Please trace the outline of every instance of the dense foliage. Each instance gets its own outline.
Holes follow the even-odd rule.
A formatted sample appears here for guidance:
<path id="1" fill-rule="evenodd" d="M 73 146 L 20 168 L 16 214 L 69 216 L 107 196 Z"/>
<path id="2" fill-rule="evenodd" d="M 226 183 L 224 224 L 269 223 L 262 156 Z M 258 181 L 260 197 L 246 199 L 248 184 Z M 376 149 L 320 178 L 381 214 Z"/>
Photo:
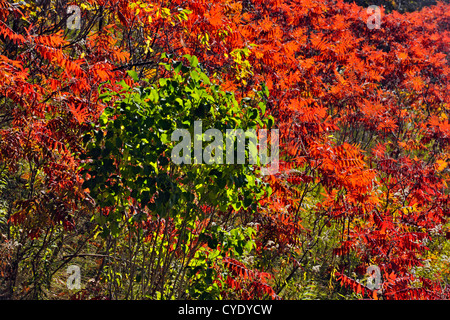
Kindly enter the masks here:
<path id="1" fill-rule="evenodd" d="M 205 1 L 97 0 L 79 1 L 49 0 L 16 2 L 0 0 L 0 294 L 2 299 L 223 299 L 449 299 L 449 227 L 450 201 L 447 181 L 449 174 L 450 4 L 411 4 L 410 13 L 398 13 L 396 2 L 381 11 L 381 28 L 368 27 L 373 14 L 364 7 L 375 3 L 346 3 L 341 0 L 233 0 Z M 195 121 L 201 121 L 205 129 L 278 129 L 280 133 L 280 171 L 273 175 L 262 175 L 257 164 L 175 164 L 171 153 L 176 143 L 170 137 L 176 128 L 192 132 Z M 71 265 L 81 266 L 82 288 L 74 292 L 66 287 L 66 268 Z M 380 274 L 379 287 L 374 287 L 367 267 L 375 265 Z M 224 144 L 216 140 L 205 148 L 214 159 Z M 80 9 L 79 28 L 74 28 L 70 4 Z"/>

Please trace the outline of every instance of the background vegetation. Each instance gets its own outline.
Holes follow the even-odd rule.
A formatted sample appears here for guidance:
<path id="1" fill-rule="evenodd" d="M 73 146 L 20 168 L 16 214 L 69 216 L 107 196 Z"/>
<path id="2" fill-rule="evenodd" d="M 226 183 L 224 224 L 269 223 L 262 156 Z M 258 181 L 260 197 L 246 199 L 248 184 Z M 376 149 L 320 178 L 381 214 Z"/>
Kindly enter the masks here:
<path id="1" fill-rule="evenodd" d="M 379 3 L 349 3 L 339 0 L 150 1 L 100 0 L 78 1 L 49 0 L 16 2 L 0 0 L 0 298 L 5 299 L 442 299 L 449 299 L 449 192 L 447 182 L 449 174 L 450 11 L 448 3 L 408 2 L 383 3 L 380 29 L 369 28 L 366 6 Z M 204 128 L 280 129 L 280 173 L 263 177 L 258 165 L 174 165 L 170 156 L 174 144 L 169 137 L 176 127 L 191 130 L 194 120 L 202 120 Z M 75 264 L 81 268 L 81 290 L 68 290 L 66 267 Z M 366 269 L 373 264 L 382 272 L 379 290 L 369 285 Z M 80 7 L 80 29 L 73 29 L 69 5 Z"/>

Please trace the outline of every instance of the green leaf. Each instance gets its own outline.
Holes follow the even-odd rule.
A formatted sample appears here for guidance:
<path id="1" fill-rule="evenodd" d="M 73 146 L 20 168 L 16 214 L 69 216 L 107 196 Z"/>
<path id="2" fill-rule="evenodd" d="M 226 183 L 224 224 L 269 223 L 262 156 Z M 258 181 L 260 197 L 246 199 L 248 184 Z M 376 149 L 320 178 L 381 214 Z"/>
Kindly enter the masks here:
<path id="1" fill-rule="evenodd" d="M 150 196 L 150 192 L 148 191 L 143 191 L 141 194 L 141 198 L 140 198 L 142 206 L 143 205 L 145 205 L 149 203 L 151 197 Z"/>
<path id="2" fill-rule="evenodd" d="M 264 84 L 266 83 L 262 83 L 261 86 L 262 86 L 263 92 L 266 96 L 268 99 L 269 95 L 269 92 L 268 87 Z"/>
<path id="3" fill-rule="evenodd" d="M 127 72 L 130 77 L 131 77 L 136 83 L 139 79 L 138 75 L 135 70 L 128 70 Z"/>
<path id="4" fill-rule="evenodd" d="M 99 118 L 99 122 L 102 126 L 106 124 L 108 121 L 108 115 L 106 113 L 102 113 Z"/>
<path id="5" fill-rule="evenodd" d="M 128 90 L 130 87 L 123 79 L 119 82 L 117 83 L 120 84 L 122 86 L 123 90 Z"/>
<path id="6" fill-rule="evenodd" d="M 259 112 L 256 108 L 252 108 L 250 111 L 250 119 L 254 120 L 258 118 L 259 114 Z"/>
<path id="7" fill-rule="evenodd" d="M 266 104 L 262 102 L 259 102 L 258 105 L 261 111 L 261 114 L 264 115 L 266 111 Z"/>
<path id="8" fill-rule="evenodd" d="M 250 198 L 246 198 L 244 199 L 244 203 L 243 203 L 245 208 L 249 208 L 247 207 L 251 206 L 252 202 L 252 199 Z"/>
<path id="9" fill-rule="evenodd" d="M 179 72 L 180 71 L 182 66 L 182 62 L 180 61 L 174 61 L 173 64 L 174 70 L 175 72 Z"/>
<path id="10" fill-rule="evenodd" d="M 166 131 L 170 129 L 171 129 L 172 121 L 168 119 L 160 119 L 158 122 L 158 128 L 163 130 Z"/>
<path id="11" fill-rule="evenodd" d="M 182 57 L 184 57 L 190 62 L 190 66 L 194 68 L 198 66 L 198 58 L 196 56 L 192 56 L 187 54 Z"/>
<path id="12" fill-rule="evenodd" d="M 206 74 L 202 72 L 200 72 L 200 77 L 205 84 L 209 85 L 211 84 L 210 80 Z"/>
<path id="13" fill-rule="evenodd" d="M 196 81 L 198 81 L 200 78 L 200 76 L 198 72 L 194 69 L 195 70 L 191 70 L 190 73 L 191 78 L 195 80 Z"/>

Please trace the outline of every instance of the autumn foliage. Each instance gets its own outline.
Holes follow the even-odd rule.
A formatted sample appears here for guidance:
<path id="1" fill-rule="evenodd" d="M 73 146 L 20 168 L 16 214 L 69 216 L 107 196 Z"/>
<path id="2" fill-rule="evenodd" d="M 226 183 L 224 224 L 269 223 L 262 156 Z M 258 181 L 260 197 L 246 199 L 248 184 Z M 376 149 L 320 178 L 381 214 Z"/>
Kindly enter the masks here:
<path id="1" fill-rule="evenodd" d="M 449 191 L 450 121 L 450 6 L 442 2 L 408 13 L 381 11 L 381 28 L 368 28 L 371 15 L 364 7 L 338 0 L 303 0 L 135 1 L 115 0 L 13 2 L 0 0 L 0 272 L 0 294 L 3 299 L 76 297 L 101 299 L 172 298 L 302 299 L 306 298 L 449 299 Z M 248 110 L 280 130 L 280 170 L 276 175 L 262 176 L 255 172 L 255 186 L 266 188 L 260 192 L 244 189 L 253 184 L 233 178 L 236 188 L 222 187 L 236 192 L 227 196 L 227 206 L 203 195 L 200 179 L 191 185 L 186 177 L 199 177 L 199 171 L 170 171 L 158 157 L 154 179 L 167 174 L 166 185 L 192 191 L 193 217 L 179 208 L 165 217 L 156 199 L 162 193 L 161 180 L 154 182 L 158 189 L 145 200 L 125 191 L 113 204 L 103 205 L 100 197 L 91 192 L 107 172 L 104 182 L 135 173 L 137 186 L 145 165 L 126 160 L 131 169 L 124 168 L 119 157 L 105 154 L 105 145 L 88 145 L 90 138 L 109 134 L 105 122 L 118 123 L 114 134 L 126 142 L 126 132 L 110 109 L 125 105 L 135 88 L 149 88 L 175 96 L 178 92 L 163 81 L 174 81 L 182 65 L 187 69 L 194 56 L 211 85 L 233 94 L 246 120 Z M 88 284 L 75 296 L 60 283 L 68 264 L 85 263 Z M 125 213 L 118 214 L 118 229 L 107 233 L 101 222 L 112 215 L 118 203 L 127 203 Z M 68 5 L 77 5 L 81 12 L 80 29 L 68 29 Z M 85 164 L 95 160 L 97 150 L 111 167 L 86 174 Z M 380 271 L 379 289 L 367 285 L 367 267 L 376 265 Z M 186 272 L 175 273 L 177 261 L 185 261 Z M 111 194 L 113 184 L 102 184 L 102 192 Z M 194 84 L 210 93 L 205 79 Z M 156 103 L 152 93 L 139 93 L 150 101 Z M 210 119 L 208 114 L 192 110 L 193 115 Z M 186 117 L 173 111 L 166 119 Z M 128 113 L 123 123 L 139 120 Z M 149 131 L 159 130 L 156 123 L 149 123 Z M 223 180 L 210 177 L 204 183 Z M 229 119 L 240 118 L 235 111 Z"/>

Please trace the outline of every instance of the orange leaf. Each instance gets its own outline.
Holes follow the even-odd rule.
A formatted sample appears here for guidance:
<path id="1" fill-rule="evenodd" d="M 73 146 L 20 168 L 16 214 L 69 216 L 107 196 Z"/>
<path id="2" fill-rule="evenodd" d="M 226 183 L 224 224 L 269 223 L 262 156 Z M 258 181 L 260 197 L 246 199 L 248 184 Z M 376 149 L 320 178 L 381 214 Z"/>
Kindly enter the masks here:
<path id="1" fill-rule="evenodd" d="M 373 290 L 373 292 L 372 296 L 374 300 L 378 300 L 377 291 L 378 290 Z"/>

